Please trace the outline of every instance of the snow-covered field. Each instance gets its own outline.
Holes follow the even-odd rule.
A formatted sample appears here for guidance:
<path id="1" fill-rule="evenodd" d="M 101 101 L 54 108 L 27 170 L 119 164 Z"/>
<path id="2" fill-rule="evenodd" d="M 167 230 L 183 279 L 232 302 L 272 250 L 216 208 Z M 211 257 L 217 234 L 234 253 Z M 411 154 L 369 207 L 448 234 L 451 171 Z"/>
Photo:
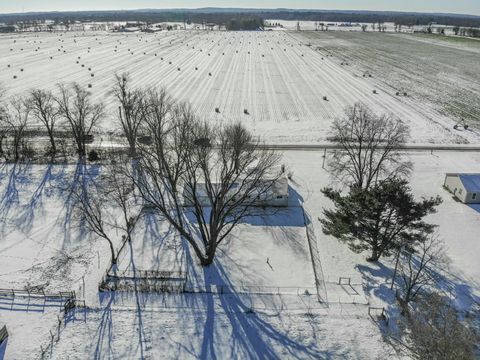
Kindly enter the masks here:
<path id="1" fill-rule="evenodd" d="M 56 83 L 76 81 L 84 86 L 91 84 L 91 90 L 96 100 L 105 103 L 109 114 L 102 124 L 104 129 L 118 130 L 113 119 L 117 110 L 110 93 L 115 73 L 129 72 L 136 86 L 165 86 L 174 97 L 190 102 L 199 116 L 212 122 L 241 121 L 269 143 L 317 143 L 326 141 L 330 123 L 357 100 L 363 102 L 379 113 L 392 113 L 407 122 L 413 128 L 411 141 L 417 143 L 461 143 L 478 141 L 477 131 L 460 132 L 453 130 L 453 125 L 460 119 L 453 119 L 448 111 L 442 114 L 434 101 L 426 102 L 421 98 L 396 96 L 396 91 L 406 88 L 404 80 L 390 73 L 398 69 L 390 67 L 417 52 L 423 55 L 401 67 L 407 70 L 411 68 L 429 79 L 433 63 L 438 68 L 448 47 L 428 43 L 428 53 L 422 54 L 427 45 L 411 35 L 373 34 L 338 32 L 321 33 L 317 32 L 222 32 L 171 31 L 151 34 L 79 33 L 44 33 L 0 35 L 0 82 L 6 86 L 10 95 L 25 93 L 34 87 L 55 89 Z M 478 61 L 472 61 L 471 50 L 462 55 L 447 58 L 451 61 L 432 73 L 434 78 L 443 77 L 451 90 L 457 89 L 459 96 L 449 91 L 442 100 L 454 104 L 460 100 L 467 87 L 471 92 L 469 99 L 478 99 Z M 363 77 L 361 72 L 371 68 L 350 57 L 348 52 L 330 52 L 328 44 L 333 42 L 347 47 L 352 43 L 370 56 L 373 78 Z M 371 43 L 379 47 L 397 44 L 407 43 L 392 59 L 372 53 Z M 414 87 L 424 93 L 441 91 L 428 82 L 414 77 Z M 468 109 L 478 117 L 478 107 L 474 104 Z M 326 51 L 317 51 L 316 46 L 324 47 Z M 349 65 L 342 65 L 346 59 Z M 214 111 L 218 106 L 220 113 Z"/>
<path id="2" fill-rule="evenodd" d="M 283 160 L 293 178 L 290 184 L 290 208 L 274 212 L 268 208 L 263 217 L 247 218 L 219 248 L 215 264 L 205 270 L 199 266 L 189 248 L 159 215 L 147 214 L 140 222 L 130 245 L 123 250 L 118 270 L 187 271 L 187 294 L 99 293 L 98 286 L 110 263 L 107 243 L 87 233 L 76 213 L 71 189 L 87 170 L 92 177 L 103 171 L 100 166 L 1 164 L 0 171 L 0 289 L 41 289 L 49 293 L 74 290 L 89 308 L 63 323 L 51 354 L 54 359 L 98 359 L 281 358 L 376 359 L 397 358 L 386 349 L 379 326 L 367 315 L 368 305 L 391 307 L 393 295 L 388 286 L 393 266 L 390 258 L 375 264 L 367 263 L 365 254 L 355 254 L 333 237 L 324 235 L 318 220 L 328 203 L 321 192 L 322 187 L 338 185 L 322 167 L 323 151 L 284 151 Z M 378 112 L 393 112 L 412 126 L 412 143 L 478 143 L 479 137 L 474 125 L 479 113 L 479 48 L 469 42 L 451 42 L 437 38 L 399 34 L 364 34 L 274 31 L 270 32 L 209 32 L 177 31 L 152 34 L 81 33 L 0 35 L 0 79 L 10 95 L 23 93 L 34 87 L 55 89 L 55 83 L 76 81 L 85 86 L 89 84 L 96 100 L 104 102 L 111 114 L 117 113 L 110 92 L 115 73 L 129 71 L 136 85 L 165 86 L 174 97 L 191 102 L 198 115 L 213 122 L 241 121 L 270 143 L 326 143 L 330 122 L 356 101 L 362 101 Z M 444 271 L 444 284 L 460 306 L 469 311 L 480 302 L 480 244 L 477 233 L 480 226 L 480 208 L 456 202 L 442 187 L 445 172 L 480 172 L 480 154 L 472 152 L 410 152 L 413 164 L 412 187 L 416 197 L 441 195 L 444 201 L 428 220 L 438 225 L 438 235 L 445 243 L 451 263 Z M 6 324 L 10 334 L 5 359 L 34 359 L 48 343 L 61 309 L 57 304 L 25 303 L 25 298 L 0 297 L 0 323 Z M 310 215 L 319 253 L 312 255 L 320 260 L 328 305 L 317 302 L 315 280 L 311 249 L 307 237 L 304 210 Z M 470 130 L 454 131 L 452 125 L 459 121 L 458 106 L 469 113 Z M 112 118 L 105 118 L 102 129 L 119 131 Z M 351 286 L 337 285 L 339 277 L 351 278 Z M 409 97 L 395 96 L 397 89 L 408 89 Z M 374 77 L 361 76 L 367 69 Z"/>
<path id="3" fill-rule="evenodd" d="M 367 72 L 385 87 L 385 91 L 393 93 L 406 91 L 414 104 L 433 108 L 462 125 L 466 123 L 477 127 L 480 123 L 480 63 L 478 59 L 480 52 L 480 42 L 474 39 L 424 34 L 368 33 L 348 33 L 337 31 L 333 32 L 296 32 L 291 34 L 299 41 L 307 41 L 323 55 L 327 54 L 338 61 L 346 62 L 353 73 L 360 77 Z M 412 129 L 415 133 L 421 131 L 414 122 Z"/>

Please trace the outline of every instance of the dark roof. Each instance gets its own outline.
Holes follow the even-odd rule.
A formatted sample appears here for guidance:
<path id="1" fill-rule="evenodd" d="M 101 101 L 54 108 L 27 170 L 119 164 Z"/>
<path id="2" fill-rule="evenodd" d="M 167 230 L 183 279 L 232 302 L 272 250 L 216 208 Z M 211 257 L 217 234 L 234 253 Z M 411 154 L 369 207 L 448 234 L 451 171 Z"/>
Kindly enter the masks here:
<path id="1" fill-rule="evenodd" d="M 458 174 L 458 176 L 462 182 L 464 186 L 468 192 L 475 192 L 480 191 L 480 173 L 478 174 Z"/>

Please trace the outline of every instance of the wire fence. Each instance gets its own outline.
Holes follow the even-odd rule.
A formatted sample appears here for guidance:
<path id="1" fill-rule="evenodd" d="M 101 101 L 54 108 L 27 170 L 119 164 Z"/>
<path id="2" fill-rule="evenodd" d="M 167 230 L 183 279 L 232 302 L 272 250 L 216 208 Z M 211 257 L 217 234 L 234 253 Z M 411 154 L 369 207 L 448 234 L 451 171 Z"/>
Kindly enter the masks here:
<path id="1" fill-rule="evenodd" d="M 309 295 L 316 294 L 318 288 L 314 287 L 299 287 L 277 286 L 267 286 L 245 285 L 240 286 L 224 285 L 206 285 L 202 286 L 191 286 L 185 289 L 185 293 L 197 293 L 220 294 L 249 294 L 256 295 L 254 294 L 275 295 Z"/>
<path id="2" fill-rule="evenodd" d="M 328 299 L 326 287 L 318 249 L 317 240 L 314 230 L 313 226 L 312 219 L 308 212 L 302 207 L 303 211 L 307 237 L 310 252 L 311 256 L 317 292 L 318 300 L 328 305 Z"/>
<path id="3" fill-rule="evenodd" d="M 70 299 L 75 299 L 76 295 L 75 291 L 52 293 L 48 293 L 41 289 L 29 290 L 31 289 L 0 289 L 0 299 L 11 301 L 10 302 L 11 311 L 15 307 L 26 308 L 27 311 L 32 307 L 45 309 L 47 307 L 62 307 Z"/>

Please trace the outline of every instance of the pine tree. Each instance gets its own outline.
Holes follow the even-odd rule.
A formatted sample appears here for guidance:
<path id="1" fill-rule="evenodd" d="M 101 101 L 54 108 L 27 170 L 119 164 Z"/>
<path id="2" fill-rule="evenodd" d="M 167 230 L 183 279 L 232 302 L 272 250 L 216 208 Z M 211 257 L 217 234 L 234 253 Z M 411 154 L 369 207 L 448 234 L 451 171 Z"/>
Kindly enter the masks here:
<path id="1" fill-rule="evenodd" d="M 340 241 L 347 243 L 352 251 L 359 253 L 366 250 L 371 251 L 371 256 L 366 260 L 377 261 L 381 256 L 390 255 L 391 251 L 402 247 L 411 247 L 433 232 L 435 225 L 429 224 L 423 221 L 424 216 L 436 212 L 435 207 L 441 203 L 441 197 L 436 197 L 416 202 L 406 179 L 393 178 L 382 181 L 368 189 L 364 189 L 353 187 L 348 195 L 343 196 L 339 191 L 328 188 L 322 190 L 325 196 L 334 202 L 335 210 L 324 210 L 325 218 L 321 220 L 324 234 L 336 236 Z"/>

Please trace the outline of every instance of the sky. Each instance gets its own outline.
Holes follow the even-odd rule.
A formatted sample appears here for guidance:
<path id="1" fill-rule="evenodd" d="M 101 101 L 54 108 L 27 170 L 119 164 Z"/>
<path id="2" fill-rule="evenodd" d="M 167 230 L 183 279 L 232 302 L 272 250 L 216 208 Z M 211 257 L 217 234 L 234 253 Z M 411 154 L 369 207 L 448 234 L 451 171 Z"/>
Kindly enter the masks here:
<path id="1" fill-rule="evenodd" d="M 272 8 L 316 9 L 339 10 L 373 10 L 396 11 L 428 12 L 443 13 L 457 13 L 475 15 L 480 15 L 480 0 L 168 0 L 164 1 L 158 0 L 31 0 L 0 0 L 0 13 L 28 12 L 33 11 L 55 11 L 106 10 L 150 8 L 190 8 L 213 7 Z"/>

